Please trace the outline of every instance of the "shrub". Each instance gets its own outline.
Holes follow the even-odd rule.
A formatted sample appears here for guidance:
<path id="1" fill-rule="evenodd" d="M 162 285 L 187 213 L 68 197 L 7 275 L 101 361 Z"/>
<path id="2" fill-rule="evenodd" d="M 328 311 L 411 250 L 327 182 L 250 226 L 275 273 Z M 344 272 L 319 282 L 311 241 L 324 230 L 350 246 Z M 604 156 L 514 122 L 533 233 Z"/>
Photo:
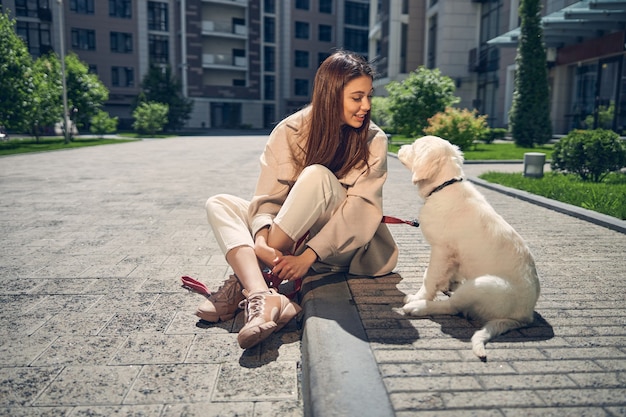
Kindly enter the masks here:
<path id="1" fill-rule="evenodd" d="M 136 131 L 142 133 L 153 134 L 162 131 L 167 122 L 167 116 L 169 108 L 168 105 L 155 102 L 143 102 L 133 111 L 133 117 L 135 120 L 133 127 Z"/>
<path id="2" fill-rule="evenodd" d="M 91 133 L 95 134 L 101 137 L 105 134 L 112 133 L 116 132 L 118 123 L 118 117 L 110 117 L 108 113 L 102 110 L 98 110 L 91 120 L 91 124 L 90 129 Z"/>
<path id="3" fill-rule="evenodd" d="M 382 128 L 386 131 L 389 131 L 392 121 L 392 115 L 389 109 L 389 100 L 387 97 L 375 96 L 372 98 L 371 109 L 371 113 L 370 111 L 372 121 Z"/>
<path id="4" fill-rule="evenodd" d="M 594 130 L 574 130 L 555 144 L 551 165 L 552 170 L 575 173 L 584 181 L 600 182 L 610 172 L 620 170 L 626 163 L 626 148 L 616 133 L 609 130 L 598 129 Z"/>
<path id="5" fill-rule="evenodd" d="M 492 143 L 496 140 L 501 140 L 505 138 L 507 131 L 507 129 L 501 128 L 490 128 L 487 133 L 483 139 L 483 142 L 487 144 L 491 144 Z"/>
<path id="6" fill-rule="evenodd" d="M 471 148 L 475 140 L 482 140 L 487 136 L 489 129 L 486 120 L 487 115 L 478 116 L 476 111 L 471 111 L 467 109 L 460 110 L 449 106 L 444 112 L 437 113 L 436 115 L 428 119 L 429 126 L 424 129 L 424 133 L 441 137 L 456 145 L 462 150 L 467 150 Z"/>

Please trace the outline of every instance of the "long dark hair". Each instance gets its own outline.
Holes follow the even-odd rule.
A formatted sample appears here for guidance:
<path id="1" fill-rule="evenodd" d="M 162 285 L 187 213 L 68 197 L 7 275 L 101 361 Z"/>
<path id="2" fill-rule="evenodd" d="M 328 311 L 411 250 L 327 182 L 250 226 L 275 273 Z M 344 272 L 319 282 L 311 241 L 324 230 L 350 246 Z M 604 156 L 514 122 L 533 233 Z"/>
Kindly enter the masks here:
<path id="1" fill-rule="evenodd" d="M 343 93 L 345 85 L 354 79 L 363 76 L 367 76 L 374 79 L 374 71 L 370 64 L 360 55 L 345 51 L 338 51 L 327 58 L 320 66 L 316 74 L 309 118 L 304 127 L 304 133 L 308 139 L 306 143 L 305 153 L 302 168 L 315 164 L 321 164 L 330 169 L 339 178 L 343 178 L 352 168 L 367 166 L 369 151 L 367 143 L 367 138 L 370 121 L 370 111 L 366 115 L 362 127 L 354 128 L 344 123 L 343 118 Z"/>

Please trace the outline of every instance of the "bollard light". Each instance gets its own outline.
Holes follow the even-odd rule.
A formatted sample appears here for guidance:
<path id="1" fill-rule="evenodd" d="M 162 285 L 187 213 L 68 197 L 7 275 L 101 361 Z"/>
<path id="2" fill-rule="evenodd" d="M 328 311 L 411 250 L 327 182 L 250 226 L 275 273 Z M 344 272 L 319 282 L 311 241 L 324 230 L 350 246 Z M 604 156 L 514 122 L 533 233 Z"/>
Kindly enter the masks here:
<path id="1" fill-rule="evenodd" d="M 543 177 L 543 172 L 545 161 L 546 154 L 542 153 L 534 152 L 524 153 L 524 168 L 523 175 L 526 177 L 532 177 L 539 178 Z"/>

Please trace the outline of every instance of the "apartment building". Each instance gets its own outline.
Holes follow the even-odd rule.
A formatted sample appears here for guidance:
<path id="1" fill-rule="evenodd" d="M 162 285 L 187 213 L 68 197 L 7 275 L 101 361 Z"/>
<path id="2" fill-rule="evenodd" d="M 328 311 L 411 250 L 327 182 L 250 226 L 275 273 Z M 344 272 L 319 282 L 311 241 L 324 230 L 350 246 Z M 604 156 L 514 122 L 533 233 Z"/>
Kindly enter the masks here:
<path id="1" fill-rule="evenodd" d="M 384 77 L 377 82 L 377 94 L 385 94 L 384 85 L 391 80 L 400 80 L 420 65 L 438 69 L 455 80 L 461 107 L 477 109 L 481 114 L 487 114 L 490 125 L 494 127 L 506 127 L 513 98 L 516 50 L 520 35 L 519 0 L 411 0 L 407 6 L 401 0 L 372 0 L 369 39 L 369 57 L 379 64 L 379 71 Z M 551 94 L 551 116 L 554 134 L 565 134 L 575 128 L 610 128 L 626 136 L 626 0 L 543 0 L 542 24 L 547 53 Z"/>
<path id="2" fill-rule="evenodd" d="M 32 55 L 36 57 L 52 50 L 58 51 L 62 33 L 67 51 L 74 51 L 111 91 L 105 109 L 129 126 L 131 104 L 138 93 L 141 79 L 151 65 L 170 65 L 183 83 L 183 94 L 195 102 L 188 128 L 272 127 L 275 121 L 309 103 L 315 72 L 320 62 L 337 48 L 352 50 L 367 56 L 376 66 L 379 77 L 375 82 L 376 94 L 386 95 L 384 86 L 392 80 L 400 81 L 420 65 L 438 69 L 455 80 L 461 107 L 474 108 L 487 115 L 491 127 L 506 127 L 514 89 L 516 47 L 520 35 L 518 10 L 520 0 L 115 0 L 0 0 L 0 5 L 16 18 L 18 34 L 25 40 Z M 626 0 L 543 0 L 542 23 L 547 51 L 551 92 L 551 115 L 555 134 L 563 134 L 574 128 L 607 127 L 624 134 L 626 127 Z"/>
<path id="3" fill-rule="evenodd" d="M 110 95 L 104 110 L 120 118 L 122 127 L 130 128 L 131 119 L 130 109 L 133 101 L 139 93 L 141 80 L 151 64 L 176 66 L 175 53 L 176 28 L 171 18 L 178 2 L 174 0 L 34 0 L 2 0 L 1 4 L 16 20 L 16 32 L 25 40 L 31 54 L 36 58 L 51 51 L 60 51 L 60 40 L 63 35 L 66 52 L 74 52 L 100 79 L 109 90 Z"/>
<path id="4" fill-rule="evenodd" d="M 551 95 L 551 116 L 554 133 L 563 134 L 573 129 L 607 128 L 613 130 L 626 137 L 626 1 L 622 0 L 546 0 L 544 4 L 542 22 L 544 39 L 547 49 Z M 519 41 L 520 32 L 515 8 L 510 10 L 511 19 L 505 21 L 509 25 L 503 27 L 499 35 L 487 41 L 488 46 L 496 47 L 501 51 L 498 75 L 505 87 L 502 98 L 505 105 L 511 101 L 515 66 L 512 54 Z M 504 123 L 506 114 L 501 116 Z"/>
<path id="5" fill-rule="evenodd" d="M 319 63 L 337 48 L 341 47 L 367 55 L 367 41 L 369 22 L 369 0 L 361 0 L 186 0 L 185 32 L 187 36 L 182 58 L 187 70 L 187 80 L 184 87 L 189 98 L 194 99 L 194 111 L 188 126 L 195 127 L 227 128 L 240 127 L 269 128 L 285 116 L 309 103 L 315 73 Z"/>
<path id="6" fill-rule="evenodd" d="M 60 51 L 60 36 L 64 38 L 66 51 L 75 52 L 103 82 L 111 93 L 105 108 L 111 115 L 119 117 L 123 127 L 129 127 L 131 122 L 131 106 L 140 89 L 141 80 L 151 65 L 169 65 L 182 82 L 183 94 L 194 101 L 194 110 L 186 127 L 196 129 L 249 127 L 267 128 L 309 102 L 316 70 L 320 62 L 338 47 L 368 55 L 369 0 L 80 0 L 0 0 L 0 4 L 17 19 L 17 33 L 26 41 L 32 55 L 36 57 L 53 50 Z"/>

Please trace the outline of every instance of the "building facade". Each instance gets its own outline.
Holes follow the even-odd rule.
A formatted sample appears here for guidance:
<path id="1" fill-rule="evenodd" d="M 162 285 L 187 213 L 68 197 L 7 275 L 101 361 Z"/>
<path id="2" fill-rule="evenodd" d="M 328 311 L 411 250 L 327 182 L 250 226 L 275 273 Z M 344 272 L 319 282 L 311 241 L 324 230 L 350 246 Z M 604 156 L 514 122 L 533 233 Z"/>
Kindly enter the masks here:
<path id="1" fill-rule="evenodd" d="M 176 35 L 178 27 L 173 20 L 177 0 L 62 0 L 2 0 L 3 9 L 8 10 L 16 20 L 16 31 L 25 41 L 31 54 L 36 57 L 55 51 L 60 52 L 60 40 L 63 35 L 66 52 L 74 52 L 103 83 L 109 90 L 109 99 L 104 108 L 110 115 L 119 117 L 123 127 L 129 128 L 131 121 L 130 110 L 133 102 L 139 93 L 142 76 L 148 71 L 150 65 L 169 65 L 176 68 Z"/>
<path id="2" fill-rule="evenodd" d="M 309 103 L 317 66 L 334 50 L 340 47 L 367 55 L 367 37 L 369 25 L 369 0 L 361 0 L 186 0 L 185 32 L 187 36 L 181 58 L 187 70 L 187 81 L 184 86 L 187 96 L 194 100 L 194 111 L 188 127 L 231 128 L 244 127 L 269 128 L 285 116 Z"/>
<path id="3" fill-rule="evenodd" d="M 443 74 L 454 78 L 457 87 L 456 94 L 462 99 L 458 106 L 477 110 L 482 114 L 486 114 L 491 127 L 507 127 L 509 111 L 513 102 L 516 49 L 520 33 L 519 0 L 412 0 L 407 8 L 400 0 L 371 0 L 372 12 L 369 51 L 370 57 L 381 65 L 379 71 L 384 77 L 377 82 L 377 94 L 385 94 L 384 85 L 390 81 L 403 79 L 411 71 L 422 65 L 428 68 L 438 68 Z M 543 0 L 542 5 L 542 25 L 547 54 L 551 100 L 551 117 L 554 134 L 561 135 L 577 128 L 608 128 L 626 136 L 626 0 Z M 412 54 L 418 57 L 409 61 Z"/>
<path id="4" fill-rule="evenodd" d="M 269 128 L 285 116 L 309 103 L 316 70 L 320 62 L 339 47 L 368 55 L 369 0 L 65 0 L 0 0 L 0 4 L 17 20 L 17 33 L 25 40 L 33 57 L 60 50 L 60 36 L 64 39 L 67 52 L 73 52 L 95 72 L 111 93 L 104 109 L 112 115 L 119 117 L 123 127 L 130 128 L 132 104 L 140 91 L 141 82 L 151 65 L 170 66 L 181 82 L 183 95 L 194 101 L 194 110 L 186 127 L 193 129 L 226 128 Z"/>
<path id="5" fill-rule="evenodd" d="M 25 40 L 33 57 L 59 50 L 60 36 L 64 37 L 66 50 L 74 52 L 97 74 L 111 93 L 104 110 L 123 121 L 122 127 L 130 126 L 132 104 L 139 92 L 142 78 L 151 65 L 169 65 L 181 81 L 183 94 L 194 101 L 194 111 L 186 127 L 194 129 L 227 128 L 267 128 L 309 102 L 316 70 L 320 62 L 339 47 L 361 53 L 374 63 L 379 76 L 375 82 L 376 94 L 385 95 L 385 85 L 392 81 L 400 81 L 419 66 L 438 69 L 455 80 L 461 107 L 475 109 L 487 115 L 491 127 L 507 127 L 514 89 L 516 47 L 520 33 L 519 0 L 107 0 L 0 0 L 0 4 L 17 19 L 17 33 Z M 543 0 L 542 23 L 547 51 L 551 92 L 551 116 L 555 134 L 564 134 L 575 128 L 606 127 L 623 134 L 626 127 L 626 0 Z"/>

